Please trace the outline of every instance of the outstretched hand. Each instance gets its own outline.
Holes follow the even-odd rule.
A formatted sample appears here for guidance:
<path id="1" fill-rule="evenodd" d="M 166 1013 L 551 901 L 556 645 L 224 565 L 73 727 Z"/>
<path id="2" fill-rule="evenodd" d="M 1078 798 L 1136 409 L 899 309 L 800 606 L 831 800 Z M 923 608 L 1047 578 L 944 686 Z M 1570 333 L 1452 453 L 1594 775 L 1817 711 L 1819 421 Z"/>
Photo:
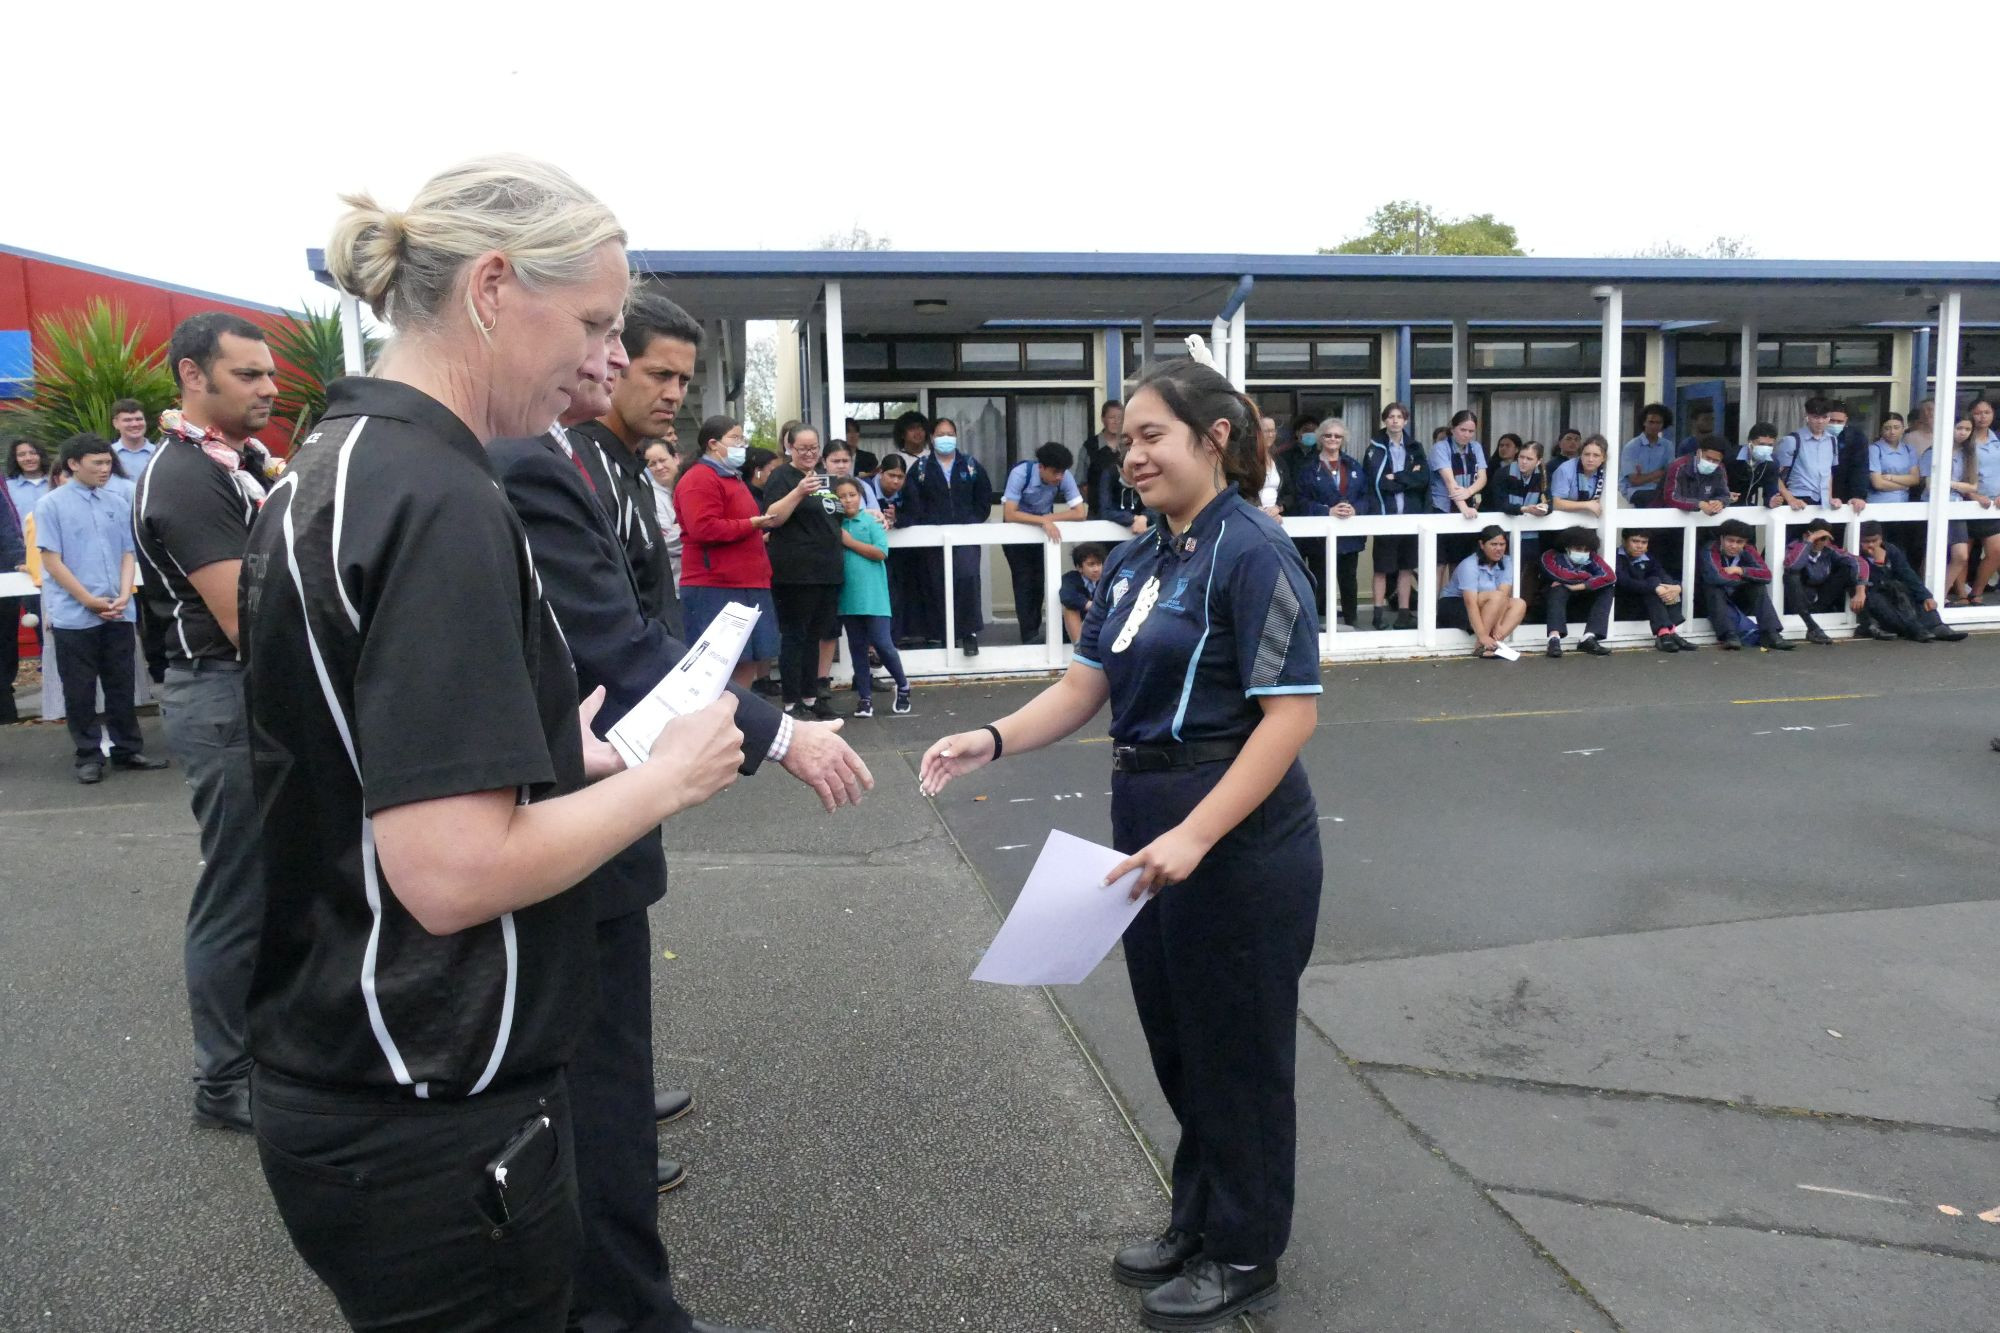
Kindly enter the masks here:
<path id="1" fill-rule="evenodd" d="M 863 760 L 839 735 L 844 722 L 838 720 L 830 722 L 795 722 L 791 744 L 781 762 L 783 769 L 816 791 L 826 811 L 832 812 L 842 806 L 858 804 L 863 793 L 874 787 L 872 774 Z"/>
<path id="2" fill-rule="evenodd" d="M 920 765 L 920 783 L 925 796 L 932 797 L 938 795 L 950 781 L 973 771 L 992 761 L 993 753 L 993 736 L 982 728 L 977 731 L 954 734 L 940 739 L 927 750 Z"/>

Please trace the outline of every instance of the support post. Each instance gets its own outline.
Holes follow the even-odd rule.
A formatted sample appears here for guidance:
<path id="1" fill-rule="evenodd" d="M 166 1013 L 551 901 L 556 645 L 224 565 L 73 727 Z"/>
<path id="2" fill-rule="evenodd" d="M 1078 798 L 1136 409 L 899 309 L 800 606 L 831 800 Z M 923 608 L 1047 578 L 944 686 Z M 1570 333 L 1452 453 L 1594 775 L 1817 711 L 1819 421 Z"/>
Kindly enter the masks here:
<path id="1" fill-rule="evenodd" d="M 1739 444 L 1748 446 L 1751 427 L 1760 420 L 1758 377 L 1758 358 L 1759 330 L 1755 324 L 1746 322 L 1740 330 L 1739 363 Z"/>
<path id="2" fill-rule="evenodd" d="M 1210 351 L 1218 369 L 1226 375 L 1229 366 L 1228 353 L 1228 323 L 1219 315 L 1212 320 L 1210 334 Z"/>
<path id="3" fill-rule="evenodd" d="M 1156 359 L 1155 336 L 1156 332 L 1155 316 L 1149 315 L 1142 320 L 1141 331 L 1141 349 L 1142 361 L 1150 366 Z"/>
<path id="4" fill-rule="evenodd" d="M 824 293 L 825 323 L 825 362 L 827 373 L 827 414 L 821 439 L 829 446 L 833 440 L 846 438 L 845 417 L 844 319 L 841 285 L 837 280 L 826 282 Z"/>
<path id="5" fill-rule="evenodd" d="M 1105 358 L 1105 401 L 1122 400 L 1125 376 L 1124 361 L 1124 334 L 1121 328 L 1107 328 L 1104 332 Z"/>
<path id="6" fill-rule="evenodd" d="M 1412 378 L 1413 338 L 1411 326 L 1406 324 L 1398 327 L 1396 350 L 1396 372 L 1393 399 L 1413 408 Z M 1414 439 L 1414 420 L 1408 426 Z"/>
<path id="7" fill-rule="evenodd" d="M 722 320 L 708 321 L 704 331 L 705 351 L 705 371 L 702 393 L 702 413 L 705 418 L 726 412 L 726 363 L 728 353 L 727 326 Z"/>
<path id="8" fill-rule="evenodd" d="M 1625 427 L 1619 419 L 1622 394 L 1622 289 L 1604 285 L 1592 291 L 1601 308 L 1600 429 L 1608 442 L 1605 475 L 1600 491 L 1602 506 L 1600 533 L 1603 549 L 1614 552 L 1617 548 L 1616 517 L 1621 498 L 1618 483 L 1621 473 L 1622 432 Z"/>
<path id="9" fill-rule="evenodd" d="M 1245 391 L 1247 380 L 1247 304 L 1239 304 L 1230 321 L 1228 372 L 1228 377 L 1239 393 Z"/>
<path id="10" fill-rule="evenodd" d="M 365 354 L 365 344 L 360 299 L 353 294 L 341 292 L 339 305 L 342 329 L 344 369 L 348 376 L 362 376 L 368 373 Z"/>
<path id="11" fill-rule="evenodd" d="M 1452 379 L 1450 408 L 1452 413 L 1469 408 L 1468 371 L 1469 352 L 1468 325 L 1464 319 L 1456 319 L 1452 321 L 1451 346 Z"/>
<path id="12" fill-rule="evenodd" d="M 1945 506 L 1955 496 L 1950 487 L 1954 462 L 1953 432 L 1956 421 L 1961 328 L 1961 292 L 1955 289 L 1943 292 L 1938 311 L 1936 396 L 1937 407 L 1933 424 L 1925 570 L 1926 583 L 1940 608 L 1945 606 L 1948 534 Z"/>
<path id="13" fill-rule="evenodd" d="M 1915 331 L 1912 341 L 1912 362 L 1907 417 L 1914 414 L 1918 406 L 1929 393 L 1929 379 L 1933 345 L 1931 328 L 1925 327 Z"/>

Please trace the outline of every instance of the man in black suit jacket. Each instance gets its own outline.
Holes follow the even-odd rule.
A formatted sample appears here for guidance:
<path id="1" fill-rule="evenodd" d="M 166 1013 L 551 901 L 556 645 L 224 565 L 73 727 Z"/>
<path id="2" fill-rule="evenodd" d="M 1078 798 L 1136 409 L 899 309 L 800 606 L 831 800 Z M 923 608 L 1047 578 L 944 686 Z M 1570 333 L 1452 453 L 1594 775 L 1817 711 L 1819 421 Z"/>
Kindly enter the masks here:
<path id="1" fill-rule="evenodd" d="M 628 847 L 584 881 L 596 904 L 600 999 L 568 1069 L 584 1241 L 572 1303 L 572 1325 L 727 1333 L 702 1321 L 692 1321 L 673 1297 L 669 1262 L 657 1229 L 658 1150 L 655 1131 L 649 907 L 664 897 L 668 870 L 657 829 Z M 598 492 L 607 481 L 590 456 L 559 427 L 540 437 L 495 442 L 488 452 L 505 492 L 525 527 L 542 588 L 570 647 L 583 695 L 605 691 L 596 726 L 600 733 L 639 701 L 688 650 L 641 606 L 638 584 Z M 768 757 L 814 788 L 829 811 L 856 800 L 872 780 L 864 763 L 837 735 L 840 724 L 796 723 L 749 691 L 734 690 L 749 775 Z M 587 419 L 604 404 L 584 402 L 580 393 L 575 415 Z"/>

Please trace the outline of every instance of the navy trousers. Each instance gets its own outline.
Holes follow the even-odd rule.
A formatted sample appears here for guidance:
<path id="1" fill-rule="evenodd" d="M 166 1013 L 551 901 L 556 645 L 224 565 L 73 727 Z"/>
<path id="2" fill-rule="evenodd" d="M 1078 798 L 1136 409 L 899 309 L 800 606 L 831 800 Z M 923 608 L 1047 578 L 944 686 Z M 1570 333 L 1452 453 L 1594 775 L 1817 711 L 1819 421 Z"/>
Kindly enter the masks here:
<path id="1" fill-rule="evenodd" d="M 67 725 L 78 764 L 101 759 L 101 736 L 96 695 L 101 684 L 104 697 L 103 725 L 109 730 L 113 759 L 137 756 L 144 750 L 135 708 L 134 627 L 129 621 L 115 621 L 83 629 L 53 629 L 58 673 L 64 698 Z"/>
<path id="2" fill-rule="evenodd" d="M 1299 980 L 1313 947 L 1323 872 L 1315 803 L 1302 766 L 1295 764 L 1270 797 L 1214 847 L 1191 878 L 1159 891 L 1124 933 L 1124 950 L 1134 998 L 1160 1086 L 1181 1127 L 1173 1167 L 1172 1226 L 1203 1236 L 1206 1256 L 1225 1263 L 1256 1264 L 1277 1260 L 1289 1243 L 1295 1191 L 1296 1113 L 1294 1093 Z M 1120 852 L 1135 852 L 1185 818 L 1227 770 L 1225 761 L 1182 771 L 1115 774 L 1112 810 L 1114 845 Z"/>

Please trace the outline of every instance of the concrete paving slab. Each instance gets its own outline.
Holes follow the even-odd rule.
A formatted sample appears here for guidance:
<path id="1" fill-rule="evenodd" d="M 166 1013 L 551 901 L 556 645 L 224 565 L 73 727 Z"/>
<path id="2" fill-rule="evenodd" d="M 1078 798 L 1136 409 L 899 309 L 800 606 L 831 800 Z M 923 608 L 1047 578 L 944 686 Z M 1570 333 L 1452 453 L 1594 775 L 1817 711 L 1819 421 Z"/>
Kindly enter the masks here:
<path id="1" fill-rule="evenodd" d="M 1991 1264 L 1830 1240 L 1731 1228 L 1680 1225 L 1625 1211 L 1505 1193 L 1495 1196 L 1609 1307 L 1626 1333 L 1869 1333 L 1922 1329 L 1929 1333 L 1984 1333 L 1991 1329 L 2000 1276 Z"/>
<path id="2" fill-rule="evenodd" d="M 1665 1099 L 1511 1086 L 1464 1078 L 1375 1071 L 1367 1080 L 1439 1149 L 1483 1187 L 1619 1205 L 1672 1220 L 1806 1233 L 1917 1248 L 1962 1257 L 2000 1260 L 2000 1220 L 1985 1222 L 1978 1215 L 2000 1206 L 1993 1136 L 1809 1116 L 1780 1115 Z"/>
<path id="3" fill-rule="evenodd" d="M 1473 953 L 1308 969 L 1301 1007 L 1348 1056 L 1366 1063 L 1438 1069 L 1981 1129 L 2000 1129 L 2000 1073 L 1976 1054 L 2000 1044 L 2000 981 L 1990 964 L 2000 940 L 2000 904 L 1970 904 L 1746 922 L 1589 940 L 1555 941 Z"/>

